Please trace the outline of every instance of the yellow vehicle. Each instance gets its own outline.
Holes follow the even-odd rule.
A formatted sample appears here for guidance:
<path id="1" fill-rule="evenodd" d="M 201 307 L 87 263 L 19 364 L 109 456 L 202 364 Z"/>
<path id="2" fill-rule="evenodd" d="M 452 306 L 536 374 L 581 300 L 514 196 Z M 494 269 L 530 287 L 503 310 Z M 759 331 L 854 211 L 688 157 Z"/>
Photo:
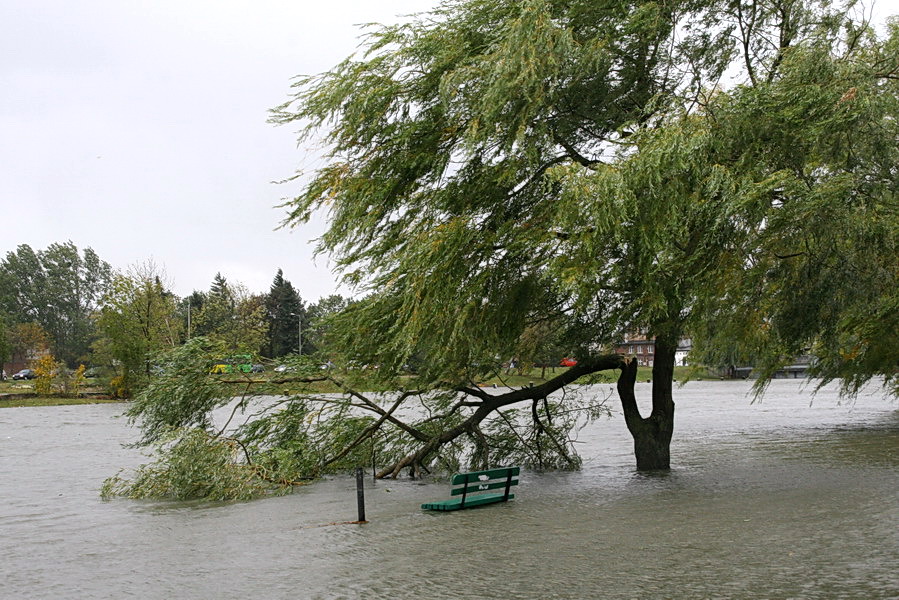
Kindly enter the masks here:
<path id="1" fill-rule="evenodd" d="M 211 374 L 225 374 L 233 372 L 233 366 L 226 361 L 217 361 L 212 367 L 210 371 Z"/>

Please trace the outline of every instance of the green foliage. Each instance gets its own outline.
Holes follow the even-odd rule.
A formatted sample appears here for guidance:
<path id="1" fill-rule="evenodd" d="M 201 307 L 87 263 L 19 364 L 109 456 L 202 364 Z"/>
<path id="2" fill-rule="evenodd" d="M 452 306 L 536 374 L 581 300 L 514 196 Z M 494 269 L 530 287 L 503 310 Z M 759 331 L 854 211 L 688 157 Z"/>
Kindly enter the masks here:
<path id="1" fill-rule="evenodd" d="M 317 368 L 326 357 L 295 357 L 290 371 L 263 382 L 235 373 L 232 380 L 208 375 L 208 362 L 240 344 L 219 329 L 233 322 L 239 302 L 219 275 L 198 316 L 198 329 L 219 340 L 197 339 L 157 360 L 164 370 L 138 397 L 128 414 L 143 427 L 145 443 L 159 441 L 170 429 L 198 428 L 213 447 L 232 439 L 244 452 L 208 464 L 282 482 L 314 477 L 374 460 L 385 477 L 512 461 L 536 468 L 578 468 L 573 442 L 580 427 L 605 413 L 604 401 L 554 391 L 583 375 L 617 367 L 635 376 L 635 365 L 597 352 L 637 329 L 671 352 L 654 366 L 653 415 L 642 420 L 633 398 L 622 398 L 630 431 L 667 446 L 674 418 L 670 392 L 676 340 L 687 332 L 707 361 L 754 359 L 764 374 L 795 353 L 815 348 L 819 375 L 843 378 L 850 391 L 875 374 L 895 381 L 897 269 L 897 27 L 883 40 L 826 3 L 808 2 L 737 3 L 568 0 L 455 0 L 410 23 L 373 31 L 362 53 L 322 75 L 298 79 L 294 98 L 273 113 L 278 123 L 302 123 L 304 138 L 322 139 L 331 155 L 290 205 L 289 225 L 306 222 L 316 210 L 327 209 L 332 219 L 318 249 L 332 253 L 347 282 L 369 293 L 323 322 L 329 370 Z M 544 385 L 488 394 L 475 384 L 506 358 L 571 349 L 580 364 Z M 740 82 L 722 90 L 719 80 L 728 69 Z M 213 423 L 212 411 L 231 411 L 225 425 Z M 315 385 L 324 378 L 341 393 L 323 393 Z M 190 454 L 207 451 L 187 443 Z M 189 464 L 178 455 L 163 460 Z"/>
<path id="2" fill-rule="evenodd" d="M 104 297 L 96 322 L 100 338 L 94 342 L 95 362 L 115 365 L 117 372 L 116 388 L 118 397 L 127 397 L 148 383 L 153 370 L 152 355 L 167 347 L 175 346 L 180 337 L 180 323 L 177 317 L 177 302 L 175 297 L 164 285 L 154 264 L 150 263 L 133 269 L 129 274 L 120 274 L 115 277 Z"/>
<path id="3" fill-rule="evenodd" d="M 264 468 L 276 478 L 284 480 L 294 480 L 300 477 L 308 477 L 320 470 L 322 459 L 309 435 L 311 416 L 306 403 L 301 399 L 293 399 L 280 408 L 261 415 L 243 425 L 237 435 L 246 442 L 256 464 Z"/>
<path id="4" fill-rule="evenodd" d="M 229 284 L 221 274 L 217 272 L 209 292 L 204 298 L 200 308 L 193 313 L 193 336 L 203 336 L 220 341 L 232 352 L 257 354 L 263 347 L 265 343 L 267 327 L 265 316 L 264 297 L 251 295 L 245 287 L 239 284 Z"/>
<path id="5" fill-rule="evenodd" d="M 0 263 L 0 311 L 8 315 L 12 323 L 37 323 L 48 333 L 53 353 L 72 367 L 86 358 L 94 329 L 91 317 L 112 275 L 111 267 L 99 258 L 90 247 L 80 252 L 71 241 L 63 244 L 52 244 L 44 250 L 36 252 L 26 245 L 20 245 L 15 252 L 9 252 Z"/>
<path id="6" fill-rule="evenodd" d="M 727 205 L 727 218 L 740 226 L 736 233 L 744 238 L 736 248 L 738 259 L 721 275 L 715 293 L 704 297 L 704 320 L 696 328 L 697 353 L 712 364 L 735 364 L 735 358 L 751 359 L 764 378 L 802 353 L 816 356 L 810 372 L 824 383 L 839 378 L 850 395 L 875 376 L 897 391 L 895 320 L 899 272 L 899 214 L 896 209 L 899 88 L 889 73 L 897 71 L 897 57 L 887 52 L 899 39 L 895 25 L 888 40 L 876 41 L 869 34 L 856 39 L 850 49 L 834 43 L 794 49 L 783 58 L 781 79 L 720 95 L 707 109 L 715 117 L 701 122 L 706 140 L 699 153 L 717 165 L 718 179 L 740 192 Z"/>
<path id="7" fill-rule="evenodd" d="M 102 484 L 101 495 L 105 500 L 118 496 L 137 499 L 192 500 L 224 501 L 229 500 L 246 500 L 263 495 L 288 491 L 288 486 L 268 483 L 258 476 L 258 470 L 239 459 L 241 450 L 238 444 L 232 440 L 217 438 L 198 428 L 168 430 L 160 437 L 155 449 L 156 461 L 139 468 L 130 480 L 117 475 L 109 478 Z"/>
<path id="8" fill-rule="evenodd" d="M 220 379 L 209 376 L 210 366 L 225 352 L 224 345 L 199 336 L 190 340 L 184 344 L 156 355 L 153 362 L 161 367 L 162 373 L 151 378 L 146 386 L 136 396 L 126 413 L 132 423 L 139 422 L 145 434 L 140 443 L 150 443 L 158 441 L 168 430 L 192 427 L 209 428 L 211 424 L 211 411 L 229 402 L 233 393 L 232 389 Z"/>
<path id="9" fill-rule="evenodd" d="M 515 464 L 538 470 L 578 470 L 583 462 L 574 445 L 577 432 L 586 425 L 601 417 L 609 416 L 608 399 L 598 398 L 574 388 L 566 392 L 561 399 L 532 401 L 530 407 L 502 410 L 483 427 L 484 438 L 474 440 L 473 467 L 487 467 L 492 465 Z"/>
<path id="10" fill-rule="evenodd" d="M 686 333 L 697 339 L 697 354 L 712 362 L 754 360 L 766 374 L 795 353 L 840 347 L 841 362 L 821 356 L 820 375 L 846 377 L 853 363 L 858 374 L 894 376 L 883 344 L 875 361 L 851 350 L 858 333 L 837 332 L 847 326 L 860 328 L 865 306 L 888 308 L 895 288 L 896 26 L 884 40 L 841 8 L 818 2 L 696 3 L 478 0 L 447 2 L 433 13 L 406 24 L 372 31 L 363 50 L 323 75 L 298 79 L 294 99 L 275 110 L 276 123 L 303 123 L 303 138 L 325 136 L 331 160 L 290 204 L 289 224 L 299 224 L 324 207 L 333 218 L 319 250 L 333 254 L 348 283 L 361 284 L 372 296 L 345 312 L 331 328 L 335 352 L 396 374 L 413 360 L 430 381 L 464 382 L 473 364 L 484 365 L 532 348 L 534 325 L 549 322 L 566 332 L 565 346 L 583 354 L 637 329 L 673 342 Z M 726 71 L 740 83 L 721 90 L 720 76 Z"/>
<path id="11" fill-rule="evenodd" d="M 304 342 L 304 349 L 308 346 L 310 353 L 326 351 L 328 333 L 330 328 L 329 321 L 344 310 L 351 304 L 349 300 L 338 294 L 334 294 L 321 298 L 317 302 L 310 305 L 306 312 L 310 324 L 303 330 L 307 332 Z"/>
<path id="12" fill-rule="evenodd" d="M 602 165 L 604 155 L 634 133 L 682 89 L 691 77 L 670 68 L 682 58 L 672 37 L 678 26 L 706 10 L 689 3 L 508 1 L 447 2 L 433 15 L 404 26 L 383 28 L 371 34 L 362 60 L 347 59 L 326 75 L 298 80 L 295 100 L 276 111 L 275 121 L 308 123 L 304 136 L 319 136 L 324 125 L 332 160 L 291 204 L 291 223 L 303 222 L 314 210 L 327 206 L 333 219 L 319 249 L 335 254 L 348 282 L 364 284 L 374 295 L 345 313 L 334 329 L 335 348 L 343 349 L 347 359 L 377 364 L 394 373 L 419 356 L 431 381 L 464 382 L 472 364 L 489 364 L 498 356 L 514 357 L 527 327 L 537 320 L 549 320 L 572 333 L 569 347 L 583 349 L 614 341 L 623 331 L 661 322 L 679 327 L 679 309 L 664 297 L 679 282 L 643 277 L 657 254 L 670 236 L 646 238 L 646 227 L 669 220 L 656 196 L 637 202 L 615 183 L 622 170 Z M 689 37 L 693 62 L 719 72 L 725 48 Z M 641 205 L 652 205 L 652 212 L 640 213 Z"/>
<path id="13" fill-rule="evenodd" d="M 155 358 L 164 369 L 138 394 L 126 415 L 144 431 L 139 444 L 157 447 L 157 459 L 129 479 L 118 476 L 108 480 L 103 494 L 136 497 L 239 499 L 266 493 L 325 475 L 375 463 L 388 474 L 406 465 L 417 472 L 445 470 L 478 463 L 491 455 L 498 459 L 523 457 L 524 464 L 548 468 L 555 466 L 575 467 L 579 460 L 569 438 L 579 427 L 605 413 L 602 400 L 564 396 L 564 402 L 553 400 L 540 404 L 541 416 L 530 426 L 525 416 L 492 420 L 483 430 L 478 429 L 477 404 L 464 402 L 466 393 L 450 390 L 367 392 L 364 387 L 350 387 L 349 381 L 361 386 L 378 382 L 375 369 L 334 367 L 324 372 L 312 357 L 293 357 L 287 373 L 209 375 L 209 365 L 223 347 L 205 338 L 196 338 Z M 321 393 L 316 386 L 325 378 L 342 393 Z M 429 449 L 419 456 L 423 441 Z"/>
<path id="14" fill-rule="evenodd" d="M 292 352 L 297 352 L 300 339 L 308 337 L 309 321 L 306 310 L 296 290 L 291 283 L 283 278 L 283 273 L 280 268 L 276 274 L 269 292 L 265 297 L 265 314 L 268 327 L 268 340 L 266 357 L 273 358 L 284 356 Z M 311 349 L 304 339 L 303 352 L 310 353 Z"/>
<path id="15" fill-rule="evenodd" d="M 6 322 L 1 313 L 0 316 L 0 366 L 6 363 L 12 354 L 12 346 Z"/>

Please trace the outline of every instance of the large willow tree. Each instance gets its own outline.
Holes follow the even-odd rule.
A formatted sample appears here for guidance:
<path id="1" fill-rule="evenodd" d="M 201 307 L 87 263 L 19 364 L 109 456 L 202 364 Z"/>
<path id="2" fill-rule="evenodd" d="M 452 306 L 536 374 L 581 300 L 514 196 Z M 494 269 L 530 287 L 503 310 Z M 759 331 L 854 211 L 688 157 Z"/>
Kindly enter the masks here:
<path id="1" fill-rule="evenodd" d="M 426 355 L 430 378 L 459 386 L 469 376 L 470 367 L 497 355 L 511 356 L 526 327 L 547 318 L 565 327 L 582 360 L 629 332 L 643 331 L 656 339 L 651 415 L 640 415 L 633 397 L 633 374 L 623 359 L 619 389 L 639 468 L 668 468 L 674 411 L 672 380 L 675 348 L 681 335 L 705 336 L 709 357 L 721 348 L 726 330 L 730 352 L 751 353 L 769 369 L 816 341 L 827 350 L 841 327 L 872 327 L 861 307 L 870 299 L 880 315 L 895 315 L 896 52 L 894 40 L 879 43 L 865 23 L 852 20 L 850 8 L 790 0 L 759 2 L 610 2 L 592 0 L 448 1 L 432 14 L 370 34 L 362 52 L 327 73 L 297 80 L 295 98 L 276 112 L 279 123 L 302 123 L 305 138 L 322 138 L 330 159 L 291 204 L 293 225 L 325 207 L 332 218 L 320 248 L 336 257 L 346 277 L 374 294 L 347 317 L 341 345 L 347 353 L 394 370 L 419 351 Z M 895 360 L 858 372 L 894 374 Z M 864 276 L 838 271 L 849 263 Z M 608 369 L 608 359 L 590 363 Z"/>
<path id="2" fill-rule="evenodd" d="M 681 336 L 693 336 L 705 357 L 717 360 L 752 357 L 767 373 L 799 351 L 816 351 L 820 376 L 845 378 L 849 392 L 875 374 L 896 382 L 897 248 L 897 86 L 899 34 L 894 26 L 882 40 L 847 7 L 797 0 L 765 1 L 451 0 L 405 24 L 373 30 L 359 53 L 321 75 L 297 79 L 293 98 L 275 111 L 274 121 L 301 126 L 303 137 L 326 148 L 325 166 L 303 177 L 303 192 L 287 203 L 292 226 L 325 209 L 331 222 L 320 243 L 349 281 L 368 294 L 328 324 L 327 351 L 338 370 L 307 368 L 279 381 L 304 386 L 278 404 L 269 403 L 238 429 L 212 429 L 209 412 L 230 400 L 227 381 L 211 386 L 158 382 L 131 409 L 152 442 L 172 427 L 201 426 L 215 439 L 240 445 L 246 462 L 271 479 L 287 480 L 369 460 L 379 461 L 381 475 L 515 460 L 539 467 L 578 465 L 568 433 L 603 411 L 600 401 L 567 393 L 567 385 L 596 371 L 620 369 L 617 388 L 639 469 L 668 469 L 675 408 L 672 387 L 675 349 Z M 538 339 L 574 351 L 579 365 L 540 385 L 493 394 L 474 385 L 484 374 Z M 634 393 L 636 361 L 607 352 L 614 342 L 635 331 L 655 337 L 651 412 L 641 415 Z M 364 394 L 352 380 L 361 373 L 368 390 L 376 379 L 392 393 Z M 315 394 L 315 380 L 327 380 L 344 394 Z"/>

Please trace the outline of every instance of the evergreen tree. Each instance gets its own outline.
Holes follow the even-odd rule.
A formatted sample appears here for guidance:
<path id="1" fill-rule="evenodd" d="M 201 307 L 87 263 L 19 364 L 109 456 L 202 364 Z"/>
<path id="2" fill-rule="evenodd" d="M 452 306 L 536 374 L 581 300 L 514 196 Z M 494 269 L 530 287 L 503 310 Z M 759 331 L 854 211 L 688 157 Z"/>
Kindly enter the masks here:
<path id="1" fill-rule="evenodd" d="M 235 303 L 231 289 L 225 277 L 220 273 L 216 273 L 209 290 L 205 295 L 204 301 L 192 320 L 193 336 L 209 336 L 229 326 L 235 314 Z"/>
<path id="2" fill-rule="evenodd" d="M 223 343 L 228 352 L 257 353 L 264 347 L 266 326 L 263 297 L 252 296 L 242 284 L 229 284 L 224 276 L 217 272 L 200 308 L 196 315 L 196 319 L 192 319 L 193 337 L 208 337 Z"/>
<path id="3" fill-rule="evenodd" d="M 311 350 L 306 344 L 308 321 L 304 305 L 298 293 L 291 283 L 284 279 L 282 270 L 278 269 L 269 292 L 265 297 L 265 313 L 268 326 L 267 347 L 267 355 L 271 358 L 275 358 L 299 351 L 300 339 L 304 341 L 302 352 L 308 354 Z"/>

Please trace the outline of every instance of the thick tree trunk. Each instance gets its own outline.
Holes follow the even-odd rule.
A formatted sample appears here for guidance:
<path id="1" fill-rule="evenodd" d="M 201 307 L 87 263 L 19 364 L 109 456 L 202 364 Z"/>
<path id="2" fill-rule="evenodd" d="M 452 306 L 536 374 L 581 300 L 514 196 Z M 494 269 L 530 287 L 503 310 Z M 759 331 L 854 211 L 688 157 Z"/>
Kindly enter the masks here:
<path id="1" fill-rule="evenodd" d="M 637 469 L 642 471 L 663 470 L 670 470 L 670 442 L 673 434 L 674 406 L 672 393 L 676 340 L 657 339 L 653 366 L 652 411 L 649 417 L 643 418 L 639 412 L 634 391 L 634 385 L 637 373 L 637 362 L 635 358 L 624 364 L 617 386 L 622 405 L 627 426 L 634 439 L 634 447 Z"/>

